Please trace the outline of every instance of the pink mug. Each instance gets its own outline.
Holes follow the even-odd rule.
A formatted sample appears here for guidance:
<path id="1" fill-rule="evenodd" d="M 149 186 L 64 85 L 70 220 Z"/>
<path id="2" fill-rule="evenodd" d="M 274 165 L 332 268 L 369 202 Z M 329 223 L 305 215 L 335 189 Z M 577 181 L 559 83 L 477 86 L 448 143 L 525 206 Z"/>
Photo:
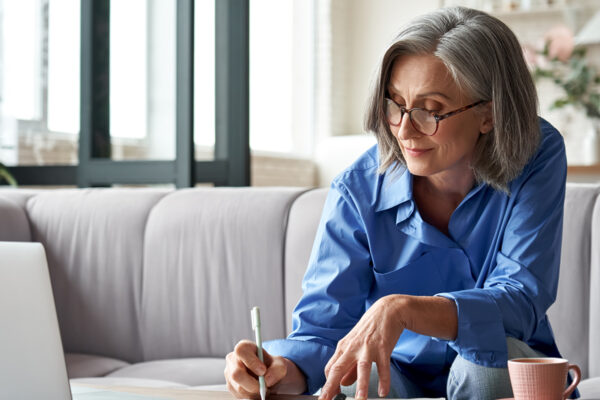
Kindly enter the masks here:
<path id="1" fill-rule="evenodd" d="M 571 364 L 565 359 L 557 358 L 520 358 L 508 361 L 508 370 L 515 400 L 563 400 L 568 398 L 575 389 L 580 381 L 581 375 L 580 369 L 577 365 Z M 565 390 L 567 375 L 569 370 L 573 370 L 574 374 L 574 379 L 570 386 Z"/>

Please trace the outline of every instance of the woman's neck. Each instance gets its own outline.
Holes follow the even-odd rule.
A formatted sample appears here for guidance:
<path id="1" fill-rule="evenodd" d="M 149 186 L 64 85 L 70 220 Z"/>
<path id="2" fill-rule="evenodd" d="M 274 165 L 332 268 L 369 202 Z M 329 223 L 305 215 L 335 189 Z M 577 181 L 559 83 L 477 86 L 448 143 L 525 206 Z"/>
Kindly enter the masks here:
<path id="1" fill-rule="evenodd" d="M 455 207 L 460 203 L 473 187 L 475 183 L 475 178 L 473 173 L 469 168 L 468 172 L 452 173 L 455 171 L 444 171 L 440 173 L 429 176 L 414 176 L 413 184 L 420 193 L 429 195 L 455 203 Z"/>

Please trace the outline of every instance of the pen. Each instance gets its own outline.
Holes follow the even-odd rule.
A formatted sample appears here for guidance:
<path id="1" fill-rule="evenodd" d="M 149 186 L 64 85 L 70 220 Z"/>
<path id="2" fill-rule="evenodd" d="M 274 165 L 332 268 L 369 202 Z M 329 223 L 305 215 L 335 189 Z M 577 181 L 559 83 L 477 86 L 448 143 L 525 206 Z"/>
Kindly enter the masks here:
<path id="1" fill-rule="evenodd" d="M 253 328 L 255 332 L 256 343 L 257 347 L 257 354 L 260 361 L 264 363 L 263 354 L 261 334 L 260 311 L 258 307 L 254 307 L 251 311 L 251 316 Z M 259 382 L 259 387 L 261 399 L 265 400 L 266 394 L 266 386 L 264 376 L 258 376 Z"/>

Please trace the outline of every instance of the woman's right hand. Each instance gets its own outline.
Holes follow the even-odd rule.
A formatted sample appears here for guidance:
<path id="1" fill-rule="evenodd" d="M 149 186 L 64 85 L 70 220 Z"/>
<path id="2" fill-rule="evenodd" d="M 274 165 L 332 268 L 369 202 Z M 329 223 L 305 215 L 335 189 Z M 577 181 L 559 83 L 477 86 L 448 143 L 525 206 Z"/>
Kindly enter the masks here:
<path id="1" fill-rule="evenodd" d="M 226 365 L 224 373 L 229 391 L 238 398 L 245 398 L 260 399 L 259 385 L 257 376 L 264 375 L 266 385 L 269 393 L 277 393 L 300 394 L 306 390 L 306 383 L 303 374 L 294 363 L 283 357 L 270 355 L 263 349 L 264 364 L 260 361 L 257 355 L 257 346 L 249 340 L 242 340 L 236 346 L 233 352 L 229 353 L 226 358 Z"/>

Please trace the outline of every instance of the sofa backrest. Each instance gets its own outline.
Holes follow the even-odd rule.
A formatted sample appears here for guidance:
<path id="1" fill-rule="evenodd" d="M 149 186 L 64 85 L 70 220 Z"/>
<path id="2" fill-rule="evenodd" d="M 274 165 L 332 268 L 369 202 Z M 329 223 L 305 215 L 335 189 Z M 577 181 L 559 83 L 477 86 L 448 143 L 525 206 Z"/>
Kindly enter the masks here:
<path id="1" fill-rule="evenodd" d="M 151 211 L 146 230 L 140 316 L 144 359 L 154 359 L 197 356 L 225 356 L 240 339 L 253 339 L 249 310 L 254 306 L 260 306 L 263 340 L 282 338 L 285 334 L 284 283 L 283 268 L 285 235 L 289 208 L 303 189 L 274 188 L 270 189 L 255 188 L 237 189 L 220 188 L 181 190 L 164 197 Z"/>
<path id="2" fill-rule="evenodd" d="M 253 338 L 249 310 L 256 305 L 261 307 L 264 340 L 285 336 L 285 316 L 283 286 L 284 241 L 289 207 L 304 188 L 199 188 L 176 191 L 153 189 L 80 189 L 31 192 L 0 190 L 0 240 L 41 242 L 46 250 L 59 322 L 65 351 L 100 355 L 132 362 L 169 358 L 203 356 L 223 357 L 241 338 Z"/>
<path id="3" fill-rule="evenodd" d="M 590 376 L 590 363 L 592 359 L 590 349 L 590 312 L 592 311 L 590 295 L 591 256 L 593 252 L 598 253 L 600 249 L 600 242 L 592 242 L 592 215 L 594 207 L 597 202 L 600 189 L 597 185 L 583 184 L 568 184 L 565 199 L 560 275 L 556 302 L 550 307 L 548 314 L 559 349 L 564 357 L 580 366 L 583 378 Z M 596 357 L 600 357 L 600 353 L 595 353 Z M 596 312 L 600 312 L 600 308 L 596 308 Z"/>
<path id="4" fill-rule="evenodd" d="M 564 357 L 581 366 L 583 377 L 600 376 L 600 315 L 600 197 L 600 186 L 588 184 L 576 184 L 568 183 L 567 187 L 565 203 L 560 277 L 558 289 L 557 300 L 548 313 L 559 348 Z M 291 332 L 291 314 L 301 295 L 301 281 L 310 256 L 312 241 L 315 235 L 320 215 L 328 189 L 318 189 L 306 193 L 299 197 L 290 210 L 290 214 L 286 245 L 286 296 L 287 332 Z"/>
<path id="5" fill-rule="evenodd" d="M 138 361 L 142 359 L 141 334 L 139 329 L 141 284 L 143 261 L 143 239 L 147 219 L 151 209 L 168 191 L 161 190 L 117 189 L 74 189 L 43 191 L 30 196 L 24 203 L 31 231 L 31 240 L 42 243 L 45 247 L 64 348 L 68 352 L 79 352 L 107 356 L 129 361 Z"/>
<path id="6" fill-rule="evenodd" d="M 595 204 L 592 219 L 591 246 L 592 251 L 591 258 L 590 285 L 590 305 L 589 314 L 590 318 L 589 341 L 589 376 L 594 377 L 600 377 L 600 193 Z"/>
<path id="7" fill-rule="evenodd" d="M 288 227 L 286 236 L 285 253 L 285 299 L 286 321 L 286 335 L 292 331 L 292 311 L 302 295 L 301 283 L 308 264 L 323 206 L 328 192 L 327 188 L 322 188 L 309 191 L 299 196 L 290 209 Z"/>

